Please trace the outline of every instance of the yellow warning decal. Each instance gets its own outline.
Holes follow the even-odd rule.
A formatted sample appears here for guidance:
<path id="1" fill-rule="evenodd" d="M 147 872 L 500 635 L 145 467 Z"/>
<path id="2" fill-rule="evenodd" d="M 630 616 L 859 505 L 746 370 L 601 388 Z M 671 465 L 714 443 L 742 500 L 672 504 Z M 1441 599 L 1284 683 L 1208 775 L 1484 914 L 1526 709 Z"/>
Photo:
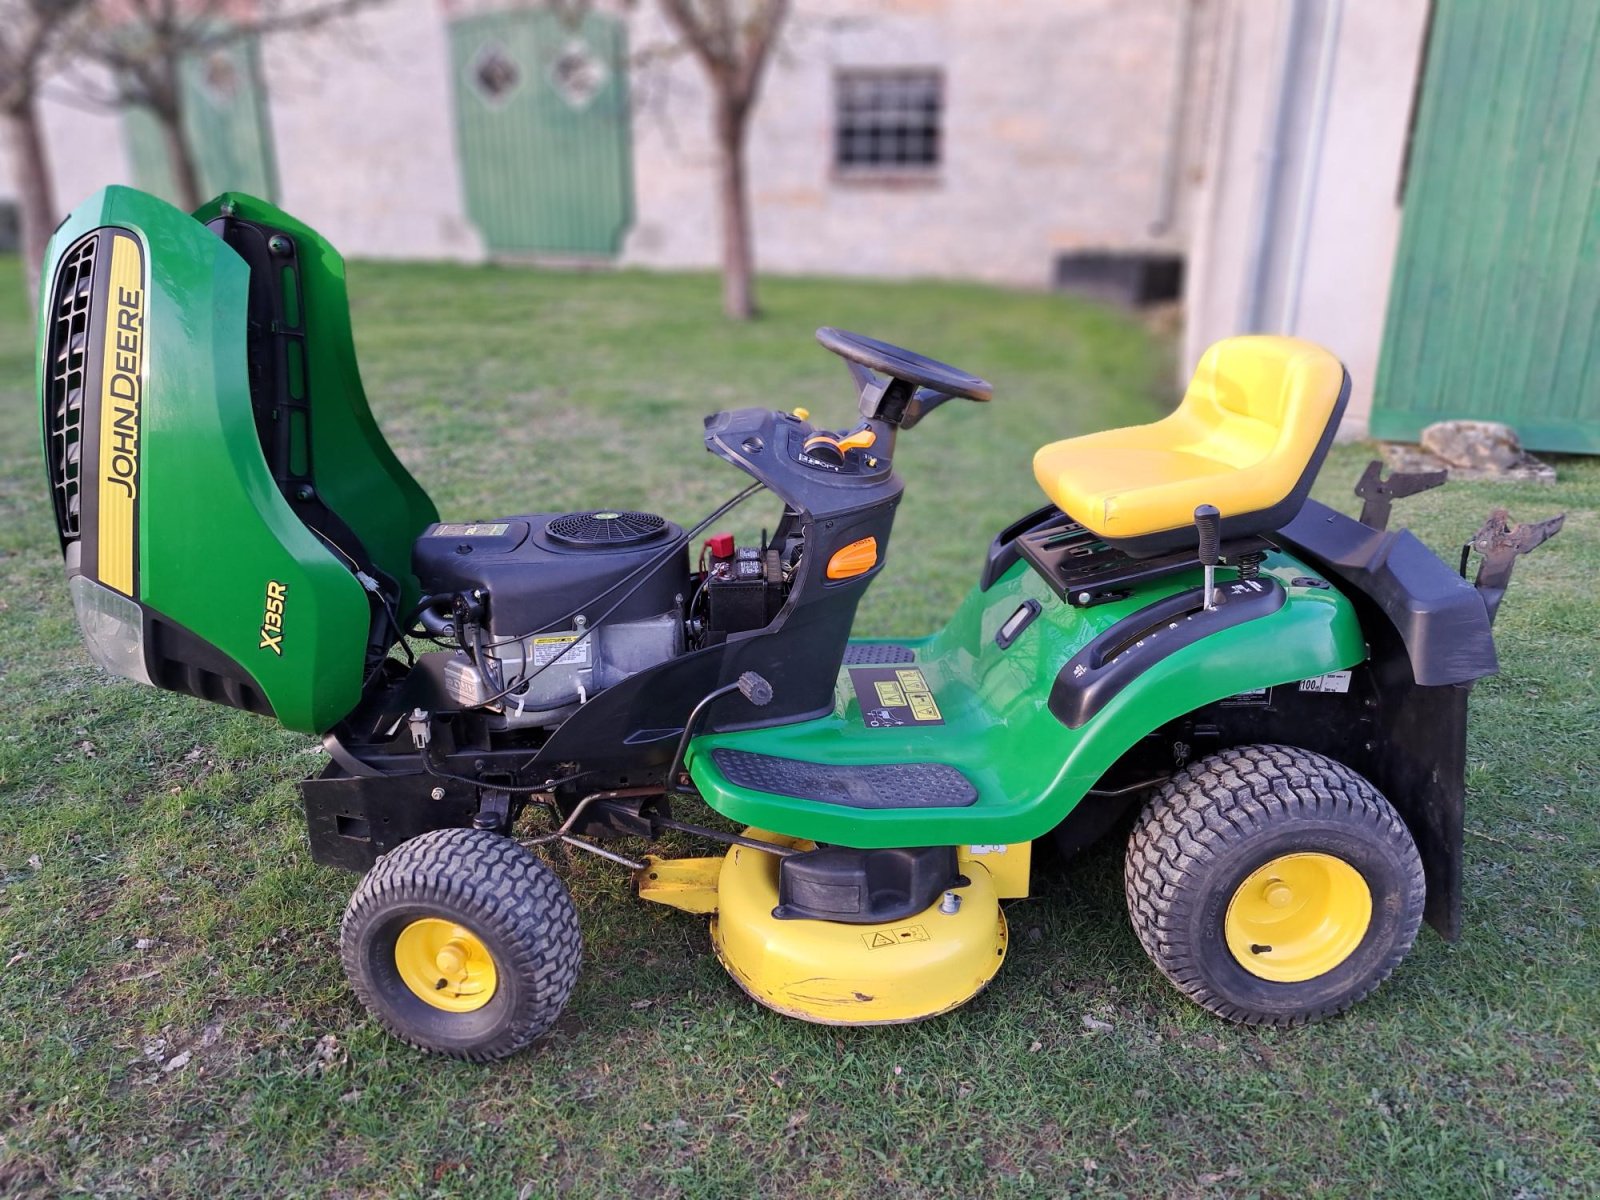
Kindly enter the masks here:
<path id="1" fill-rule="evenodd" d="M 943 718 L 923 671 L 914 667 L 860 666 L 849 668 L 849 674 L 860 708 L 863 722 L 870 728 L 890 728 L 944 723 Z"/>
<path id="2" fill-rule="evenodd" d="M 135 596 L 137 519 L 140 481 L 140 441 L 141 407 L 145 376 L 145 293 L 141 244 L 125 233 L 112 233 L 101 374 L 97 543 L 97 576 L 101 582 L 129 597 Z"/>
<path id="3" fill-rule="evenodd" d="M 916 669 L 903 669 L 896 672 L 897 677 L 905 691 L 908 705 L 915 719 L 919 722 L 936 722 L 942 720 L 940 711 L 921 671 Z"/>
<path id="4" fill-rule="evenodd" d="M 880 705 L 892 707 L 904 707 L 907 703 L 904 691 L 897 682 L 879 681 L 874 686 Z"/>
<path id="5" fill-rule="evenodd" d="M 924 925 L 910 925 L 887 930 L 880 930 L 861 934 L 864 943 L 870 950 L 914 942 L 926 942 L 931 939 Z"/>

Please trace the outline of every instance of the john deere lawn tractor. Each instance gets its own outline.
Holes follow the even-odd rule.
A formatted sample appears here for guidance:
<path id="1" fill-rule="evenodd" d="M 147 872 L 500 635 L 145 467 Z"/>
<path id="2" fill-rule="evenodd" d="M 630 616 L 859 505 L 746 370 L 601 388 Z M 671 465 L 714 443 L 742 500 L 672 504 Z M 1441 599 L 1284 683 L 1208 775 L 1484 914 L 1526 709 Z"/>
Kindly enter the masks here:
<path id="1" fill-rule="evenodd" d="M 815 427 L 804 412 L 745 407 L 705 418 L 704 446 L 750 481 L 712 514 L 682 523 L 627 508 L 566 511 L 439 515 L 381 438 L 356 373 L 341 259 L 317 233 L 258 199 L 226 194 L 190 216 L 138 191 L 111 187 L 76 210 L 55 234 L 45 265 L 39 351 L 44 446 L 70 595 L 91 657 L 118 675 L 252 711 L 322 739 L 328 765 L 301 786 L 313 858 L 364 873 L 341 923 L 342 960 L 360 1000 L 396 1036 L 426 1049 L 482 1060 L 522 1049 L 556 1021 L 577 979 L 582 943 L 570 896 L 534 847 L 560 843 L 632 870 L 640 899 L 707 916 L 714 950 L 740 987 L 761 1004 L 806 1020 L 844 1025 L 915 1021 L 955 1008 L 985 988 L 1008 952 L 1003 901 L 1028 895 L 1033 841 L 1080 849 L 1134 818 L 1124 881 L 1134 930 L 1158 968 L 1207 1010 L 1240 1022 L 1291 1025 L 1339 1012 L 1371 992 L 1404 958 L 1424 918 L 1448 939 L 1459 930 L 1465 730 L 1470 684 L 1498 669 L 1490 626 L 1516 559 L 1560 523 L 1513 527 L 1499 512 L 1469 546 L 1481 556 L 1474 585 L 1387 520 L 1391 499 L 1437 480 L 1367 473 L 1361 521 L 1306 499 L 1349 396 L 1350 377 L 1325 349 L 1289 337 L 1237 337 L 1210 348 L 1176 411 L 1156 423 L 1048 443 L 1032 457 L 1044 502 L 974 550 L 974 588 L 942 629 L 915 640 L 852 640 L 856 606 L 885 563 L 902 490 L 898 438 L 950 401 L 990 399 L 983 379 L 861 335 L 825 328 L 817 340 L 849 366 L 861 420 L 845 431 Z M 763 492 L 781 507 L 771 535 L 743 545 L 717 527 L 732 507 Z M 668 834 L 719 852 L 687 859 L 620 852 Z M 727 820 L 721 828 L 688 820 L 699 800 Z"/>

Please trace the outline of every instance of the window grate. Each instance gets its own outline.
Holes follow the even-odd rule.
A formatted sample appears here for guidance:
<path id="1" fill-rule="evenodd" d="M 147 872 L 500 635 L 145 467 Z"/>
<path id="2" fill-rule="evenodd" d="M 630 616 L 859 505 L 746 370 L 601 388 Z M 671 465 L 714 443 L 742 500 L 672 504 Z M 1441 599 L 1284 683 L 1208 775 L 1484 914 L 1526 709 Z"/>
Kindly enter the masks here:
<path id="1" fill-rule="evenodd" d="M 901 70 L 840 70 L 835 77 L 834 167 L 844 173 L 902 172 L 925 174 L 937 169 L 942 162 L 943 73 L 935 69 Z"/>
<path id="2" fill-rule="evenodd" d="M 44 399 L 48 469 L 50 475 L 58 528 L 63 541 L 79 537 L 80 479 L 83 433 L 84 400 L 90 344 L 90 321 L 99 235 L 93 232 L 69 248 L 62 258 L 53 293 L 46 356 L 49 372 Z"/>

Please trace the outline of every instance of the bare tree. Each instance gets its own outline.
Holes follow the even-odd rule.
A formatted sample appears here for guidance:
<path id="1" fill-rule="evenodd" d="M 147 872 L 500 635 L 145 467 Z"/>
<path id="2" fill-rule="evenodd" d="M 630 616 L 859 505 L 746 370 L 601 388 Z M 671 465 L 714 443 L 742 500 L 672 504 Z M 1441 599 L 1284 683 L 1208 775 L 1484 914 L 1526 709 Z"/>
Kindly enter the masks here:
<path id="1" fill-rule="evenodd" d="M 76 90 L 105 106 L 146 110 L 159 126 L 179 206 L 192 211 L 203 199 L 199 167 L 185 127 L 185 101 L 182 70 L 186 59 L 219 51 L 244 41 L 280 32 L 312 30 L 381 0 L 330 0 L 292 4 L 282 0 L 256 0 L 255 4 L 234 0 L 98 0 L 71 45 L 74 57 L 106 68 L 109 89 L 79 79 Z"/>
<path id="2" fill-rule="evenodd" d="M 753 272 L 754 268 L 746 170 L 746 134 L 768 60 L 790 8 L 790 0 L 660 0 L 663 13 L 703 68 L 712 92 L 712 121 L 718 161 L 718 194 L 722 240 L 723 296 L 725 314 L 736 319 L 748 319 L 756 314 Z"/>
<path id="3" fill-rule="evenodd" d="M 10 153 L 18 201 L 21 250 L 25 280 L 30 301 L 37 296 L 42 259 L 51 232 L 56 223 L 55 202 L 46 149 L 37 111 L 37 97 L 42 73 L 65 28 L 86 0 L 0 0 L 0 122 Z"/>

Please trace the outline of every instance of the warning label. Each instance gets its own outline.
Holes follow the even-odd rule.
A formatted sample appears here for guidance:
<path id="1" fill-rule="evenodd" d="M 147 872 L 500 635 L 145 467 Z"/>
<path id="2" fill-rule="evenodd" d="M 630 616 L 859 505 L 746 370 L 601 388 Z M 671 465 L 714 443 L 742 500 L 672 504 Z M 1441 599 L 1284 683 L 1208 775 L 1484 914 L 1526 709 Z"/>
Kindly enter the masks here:
<path id="1" fill-rule="evenodd" d="M 1351 683 L 1351 672 L 1347 670 L 1332 672 L 1300 681 L 1298 690 L 1302 692 L 1319 693 L 1348 693 Z"/>
<path id="2" fill-rule="evenodd" d="M 455 523 L 438 525 L 426 536 L 437 537 L 496 537 L 505 534 L 509 527 L 509 523 Z"/>
<path id="3" fill-rule="evenodd" d="M 542 667 L 558 659 L 563 666 L 575 666 L 588 665 L 590 640 L 586 639 L 574 646 L 578 639 L 577 634 L 531 637 L 525 643 L 529 663 L 535 667 Z"/>
<path id="4" fill-rule="evenodd" d="M 942 714 L 920 668 L 879 666 L 851 668 L 850 675 L 865 724 L 870 728 L 888 728 L 911 725 L 944 724 Z"/>
<path id="5" fill-rule="evenodd" d="M 923 925 L 912 925 L 886 930 L 881 930 L 861 934 L 864 943 L 870 950 L 914 942 L 927 942 L 931 938 Z"/>

